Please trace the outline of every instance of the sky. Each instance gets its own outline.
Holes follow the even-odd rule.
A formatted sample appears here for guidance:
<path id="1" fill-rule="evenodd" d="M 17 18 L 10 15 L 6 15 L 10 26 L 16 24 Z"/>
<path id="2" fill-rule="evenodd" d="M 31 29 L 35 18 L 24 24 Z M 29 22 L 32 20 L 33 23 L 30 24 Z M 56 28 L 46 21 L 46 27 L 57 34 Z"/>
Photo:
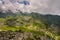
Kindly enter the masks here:
<path id="1" fill-rule="evenodd" d="M 37 12 L 43 14 L 49 14 L 56 15 L 60 15 L 60 0 L 0 0 L 0 12 L 6 12 L 10 11 L 15 13 L 16 12 L 21 12 L 19 11 L 31 13 L 32 12 Z"/>

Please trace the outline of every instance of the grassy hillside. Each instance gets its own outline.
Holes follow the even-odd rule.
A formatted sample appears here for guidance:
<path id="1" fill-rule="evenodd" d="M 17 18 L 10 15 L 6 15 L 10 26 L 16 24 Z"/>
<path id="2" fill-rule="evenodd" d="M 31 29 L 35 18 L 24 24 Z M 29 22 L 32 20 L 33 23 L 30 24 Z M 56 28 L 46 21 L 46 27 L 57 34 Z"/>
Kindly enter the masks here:
<path id="1" fill-rule="evenodd" d="M 57 16 L 57 15 L 42 15 L 42 14 L 38 14 L 38 13 L 31 13 L 31 14 L 28 14 L 28 13 L 22 13 L 22 12 L 20 13 L 13 14 L 13 13 L 10 14 L 10 13 L 3 14 L 2 13 L 0 14 L 1 16 L 0 16 L 0 31 L 5 31 L 5 32 L 10 30 L 14 32 L 16 32 L 16 31 L 28 32 L 28 33 L 30 32 L 33 33 L 33 35 L 36 35 L 32 38 L 29 37 L 30 39 L 29 40 L 60 40 L 60 31 L 59 31 L 60 30 L 60 16 Z M 39 38 L 37 37 L 39 35 L 41 36 Z M 8 14 L 7 16 L 6 14 Z M 36 38 L 35 37 L 36 36 Z M 40 38 L 40 39 L 39 39 Z M 46 39 L 45 39 L 46 38 Z"/>

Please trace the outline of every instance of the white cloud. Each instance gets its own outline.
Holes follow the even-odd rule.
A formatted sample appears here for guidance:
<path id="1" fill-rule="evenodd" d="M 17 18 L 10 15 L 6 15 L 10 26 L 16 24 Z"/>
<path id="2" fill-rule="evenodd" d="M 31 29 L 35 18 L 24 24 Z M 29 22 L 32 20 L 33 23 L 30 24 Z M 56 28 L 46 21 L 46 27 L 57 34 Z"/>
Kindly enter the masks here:
<path id="1" fill-rule="evenodd" d="M 20 2 L 25 0 L 0 0 L 0 10 L 5 11 L 11 10 L 13 12 L 23 11 L 24 12 L 42 12 L 44 14 L 48 14 L 48 13 L 56 15 L 58 14 L 59 16 L 60 12 L 60 0 L 26 0 L 29 1 L 30 5 L 19 4 L 17 1 L 21 1 Z M 3 3 L 4 1 L 4 5 Z"/>

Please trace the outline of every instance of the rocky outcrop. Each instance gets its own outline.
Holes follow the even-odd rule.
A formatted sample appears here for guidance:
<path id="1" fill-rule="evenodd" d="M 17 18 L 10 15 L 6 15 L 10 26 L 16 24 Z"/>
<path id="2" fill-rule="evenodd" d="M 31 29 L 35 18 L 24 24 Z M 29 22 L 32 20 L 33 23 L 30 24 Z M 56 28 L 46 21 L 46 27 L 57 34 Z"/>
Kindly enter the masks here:
<path id="1" fill-rule="evenodd" d="M 22 32 L 17 32 L 9 31 L 5 32 L 4 31 L 0 32 L 0 40 L 28 40 L 29 38 L 28 37 L 32 36 L 32 33 Z"/>
<path id="2" fill-rule="evenodd" d="M 44 36 L 34 34 L 30 32 L 24 32 L 18 31 L 14 32 L 12 31 L 6 31 L 8 32 L 1 31 L 0 34 L 0 40 L 54 40 L 52 38 L 48 38 L 46 35 Z"/>

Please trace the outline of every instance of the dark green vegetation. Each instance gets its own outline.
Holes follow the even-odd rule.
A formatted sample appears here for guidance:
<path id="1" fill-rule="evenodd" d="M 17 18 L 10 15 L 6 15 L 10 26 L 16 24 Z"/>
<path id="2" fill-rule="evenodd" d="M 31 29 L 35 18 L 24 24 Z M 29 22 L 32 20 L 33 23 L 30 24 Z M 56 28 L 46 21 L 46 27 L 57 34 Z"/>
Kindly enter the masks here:
<path id="1" fill-rule="evenodd" d="M 29 13 L 31 14 L 26 13 L 22 13 L 22 12 L 14 14 L 12 13 L 1 13 L 0 11 L 0 30 L 1 32 L 4 31 L 6 32 L 10 30 L 14 32 L 17 32 L 17 30 L 20 34 L 22 31 L 24 35 L 24 33 L 28 33 L 32 36 L 27 36 L 29 37 L 25 40 L 60 40 L 60 30 L 59 32 L 60 28 L 60 16 L 54 15 L 43 15 L 36 13 Z M 24 38 L 26 36 L 25 34 Z"/>

